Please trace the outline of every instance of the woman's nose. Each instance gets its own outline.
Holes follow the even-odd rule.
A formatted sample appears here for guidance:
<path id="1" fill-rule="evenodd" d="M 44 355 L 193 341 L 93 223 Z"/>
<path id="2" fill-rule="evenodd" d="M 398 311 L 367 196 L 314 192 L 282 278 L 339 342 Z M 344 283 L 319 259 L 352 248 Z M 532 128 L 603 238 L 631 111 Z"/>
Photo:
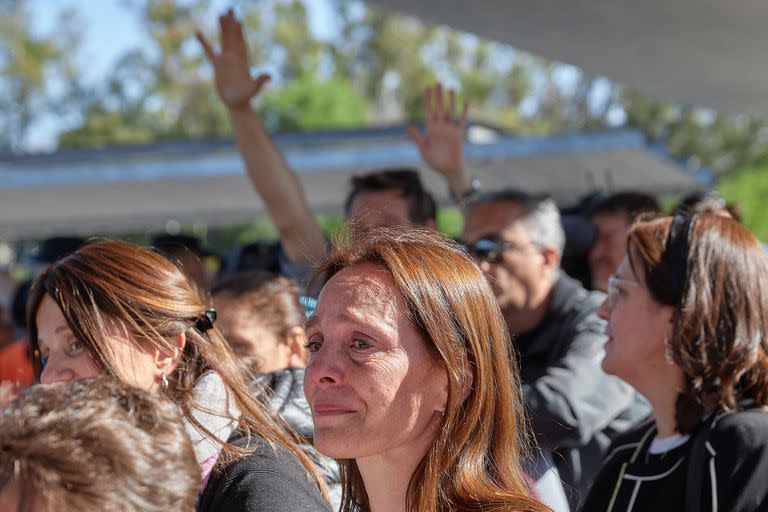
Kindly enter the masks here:
<path id="1" fill-rule="evenodd" d="M 340 350 L 330 350 L 326 345 L 316 352 L 310 353 L 310 357 L 305 372 L 305 383 L 310 380 L 313 385 L 321 386 L 335 384 L 341 384 L 344 380 L 344 375 L 341 358 L 344 356 Z"/>
<path id="2" fill-rule="evenodd" d="M 608 297 L 606 297 L 600 306 L 597 311 L 598 316 L 602 319 L 607 321 L 609 318 L 611 310 L 611 306 L 609 303 Z"/>
<path id="3" fill-rule="evenodd" d="M 59 358 L 54 355 L 50 355 L 40 375 L 40 382 L 43 384 L 50 384 L 58 382 L 69 382 L 75 380 L 75 374 L 73 370 L 61 362 Z"/>

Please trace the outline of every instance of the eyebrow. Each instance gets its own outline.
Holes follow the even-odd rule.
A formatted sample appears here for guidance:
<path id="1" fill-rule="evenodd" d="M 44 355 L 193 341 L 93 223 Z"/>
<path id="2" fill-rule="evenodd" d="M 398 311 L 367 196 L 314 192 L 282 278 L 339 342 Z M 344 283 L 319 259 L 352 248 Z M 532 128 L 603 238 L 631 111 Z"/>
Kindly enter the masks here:
<path id="1" fill-rule="evenodd" d="M 59 326 L 54 329 L 54 334 L 59 334 L 66 331 L 73 332 L 71 328 L 66 324 L 64 324 Z M 37 342 L 39 347 L 40 346 L 45 344 L 45 340 L 38 335 Z"/>
<path id="2" fill-rule="evenodd" d="M 305 330 L 308 330 L 313 327 L 320 322 L 320 321 L 319 317 L 315 314 L 313 314 L 306 320 L 305 325 Z"/>

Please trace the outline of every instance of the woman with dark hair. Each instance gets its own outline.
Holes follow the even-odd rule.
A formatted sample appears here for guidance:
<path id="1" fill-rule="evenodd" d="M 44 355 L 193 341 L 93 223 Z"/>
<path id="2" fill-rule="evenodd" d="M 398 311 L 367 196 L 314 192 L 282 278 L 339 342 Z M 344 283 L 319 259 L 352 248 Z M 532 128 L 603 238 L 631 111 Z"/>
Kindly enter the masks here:
<path id="1" fill-rule="evenodd" d="M 768 509 L 768 416 L 764 409 L 768 401 L 768 261 L 760 242 L 737 221 L 712 214 L 700 214 L 661 218 L 637 223 L 628 234 L 628 254 L 609 283 L 608 297 L 599 312 L 607 322 L 608 339 L 603 365 L 605 371 L 623 378 L 649 399 L 653 409 L 652 418 L 634 430 L 616 439 L 582 509 L 591 512 L 656 511 L 660 510 L 749 512 Z"/>
<path id="2" fill-rule="evenodd" d="M 319 452 L 340 460 L 343 486 L 342 511 L 432 512 L 463 511 L 544 511 L 548 509 L 533 499 L 521 466 L 528 458 L 527 433 L 519 374 L 509 359 L 511 340 L 490 286 L 481 271 L 457 244 L 425 229 L 352 227 L 319 271 L 322 288 L 315 313 L 307 321 L 309 360 L 305 376 L 305 391 L 315 421 L 314 442 Z"/>
<path id="3" fill-rule="evenodd" d="M 292 435 L 249 390 L 252 379 L 214 326 L 215 312 L 205 306 L 186 277 L 173 263 L 151 250 L 126 243 L 106 241 L 88 244 L 50 267 L 36 280 L 31 293 L 28 312 L 29 337 L 37 378 L 43 383 L 72 380 L 104 373 L 137 387 L 166 394 L 179 406 L 184 417 L 202 473 L 204 487 L 198 501 L 198 511 L 327 511 L 326 489 L 313 464 Z"/>

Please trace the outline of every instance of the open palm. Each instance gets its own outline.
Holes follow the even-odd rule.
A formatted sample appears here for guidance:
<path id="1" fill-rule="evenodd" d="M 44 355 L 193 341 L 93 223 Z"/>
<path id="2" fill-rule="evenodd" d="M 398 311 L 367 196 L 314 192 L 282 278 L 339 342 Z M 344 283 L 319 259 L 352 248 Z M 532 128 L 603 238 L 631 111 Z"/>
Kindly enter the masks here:
<path id="1" fill-rule="evenodd" d="M 254 79 L 250 74 L 247 49 L 241 23 L 236 19 L 231 9 L 224 15 L 219 17 L 221 46 L 221 51 L 217 54 L 212 46 L 200 32 L 196 33 L 197 38 L 214 67 L 216 89 L 222 101 L 230 108 L 234 109 L 245 108 L 249 106 L 251 98 L 257 94 L 269 79 L 269 75 L 261 74 Z"/>
<path id="2" fill-rule="evenodd" d="M 417 146 L 423 159 L 431 168 L 447 177 L 460 171 L 463 164 L 463 149 L 467 118 L 467 106 L 466 102 L 460 115 L 457 108 L 455 91 L 449 90 L 447 101 L 441 85 L 425 88 L 424 97 L 425 133 L 420 132 L 416 127 L 409 127 L 408 132 L 411 139 Z"/>

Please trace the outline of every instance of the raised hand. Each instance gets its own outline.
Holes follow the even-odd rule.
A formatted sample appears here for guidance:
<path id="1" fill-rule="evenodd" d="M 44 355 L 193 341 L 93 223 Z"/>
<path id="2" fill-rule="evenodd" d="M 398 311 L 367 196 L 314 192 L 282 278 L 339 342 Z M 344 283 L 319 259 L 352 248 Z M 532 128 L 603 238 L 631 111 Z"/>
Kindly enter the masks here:
<path id="1" fill-rule="evenodd" d="M 270 78 L 268 74 L 261 74 L 254 78 L 250 74 L 247 49 L 241 23 L 235 17 L 233 12 L 230 8 L 225 15 L 219 17 L 221 50 L 217 55 L 212 46 L 201 32 L 196 32 L 196 36 L 214 68 L 216 89 L 222 101 L 232 110 L 246 109 L 250 107 L 250 101 L 262 88 Z"/>
<path id="2" fill-rule="evenodd" d="M 440 83 L 424 89 L 425 134 L 412 125 L 408 129 L 408 134 L 419 150 L 423 160 L 433 169 L 445 177 L 450 183 L 460 175 L 464 173 L 463 164 L 463 151 L 464 139 L 467 121 L 468 103 L 465 101 L 460 117 L 457 110 L 456 92 L 452 90 L 447 91 L 447 98 Z"/>

